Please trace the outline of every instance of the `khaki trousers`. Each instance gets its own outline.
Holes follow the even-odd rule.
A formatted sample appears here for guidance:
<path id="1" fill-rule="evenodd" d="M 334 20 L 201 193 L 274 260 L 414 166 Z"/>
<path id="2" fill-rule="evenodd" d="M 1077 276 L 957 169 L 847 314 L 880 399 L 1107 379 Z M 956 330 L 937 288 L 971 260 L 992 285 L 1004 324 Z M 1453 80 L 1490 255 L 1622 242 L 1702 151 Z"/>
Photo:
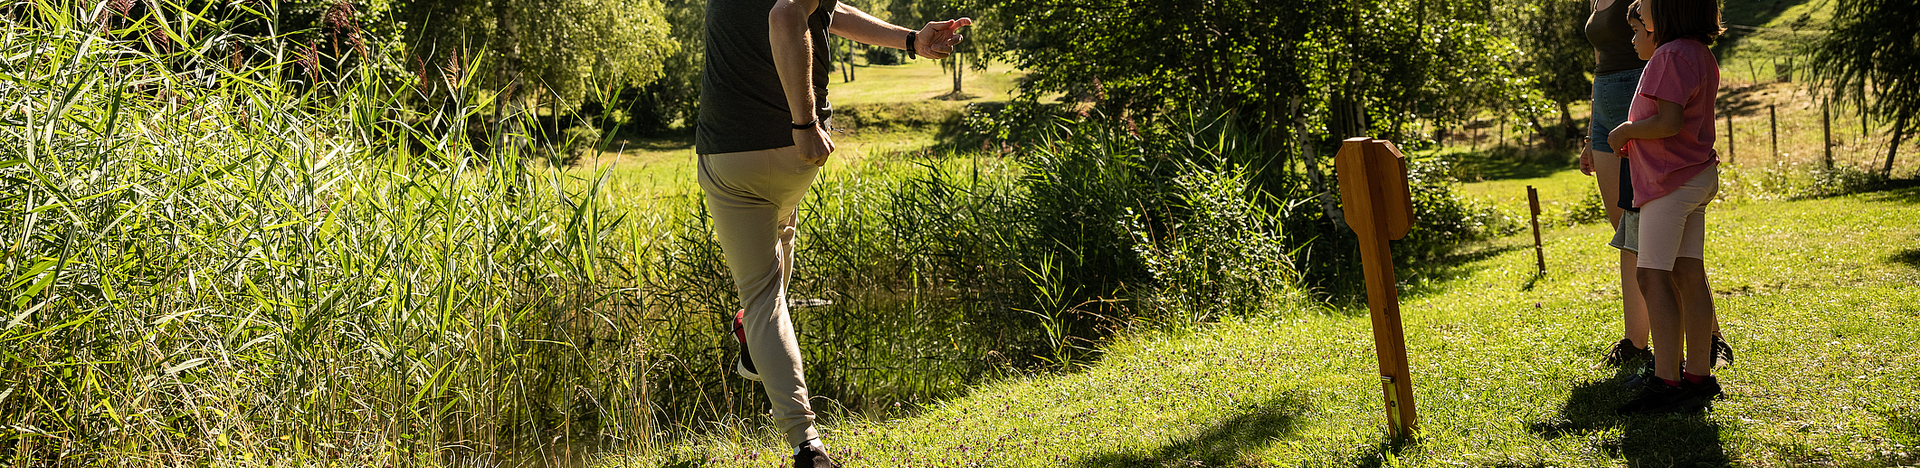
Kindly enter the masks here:
<path id="1" fill-rule="evenodd" d="M 788 309 L 787 288 L 792 270 L 798 206 L 820 169 L 802 160 L 796 145 L 777 149 L 698 156 L 698 180 L 745 313 L 743 319 L 746 344 L 773 409 L 773 420 L 790 445 L 800 445 L 818 436 L 804 378 L 801 357 Z"/>

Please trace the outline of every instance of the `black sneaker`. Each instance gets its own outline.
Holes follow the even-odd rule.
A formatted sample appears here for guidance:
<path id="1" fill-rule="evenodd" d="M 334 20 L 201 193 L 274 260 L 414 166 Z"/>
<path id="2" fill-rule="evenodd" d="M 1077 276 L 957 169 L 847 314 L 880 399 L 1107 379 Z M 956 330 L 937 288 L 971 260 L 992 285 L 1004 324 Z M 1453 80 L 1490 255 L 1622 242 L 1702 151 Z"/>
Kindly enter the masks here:
<path id="1" fill-rule="evenodd" d="M 1722 397 L 1724 394 L 1720 385 L 1715 376 L 1704 376 L 1702 382 L 1691 386 L 1695 394 L 1708 401 Z"/>
<path id="2" fill-rule="evenodd" d="M 1654 357 L 1649 349 L 1635 347 L 1630 339 L 1623 339 L 1613 345 L 1604 358 L 1600 366 L 1613 367 L 1623 367 L 1637 360 L 1650 360 Z"/>
<path id="3" fill-rule="evenodd" d="M 1730 346 L 1722 337 L 1720 333 L 1716 332 L 1712 336 L 1712 345 L 1711 349 L 1712 363 L 1712 368 L 1720 368 L 1733 362 L 1733 351 Z"/>
<path id="4" fill-rule="evenodd" d="M 1693 413 L 1704 410 L 1707 406 L 1708 400 L 1702 393 L 1700 386 L 1684 382 L 1679 386 L 1668 385 L 1663 381 L 1655 381 L 1651 380 L 1636 397 L 1618 409 L 1619 414 Z"/>
<path id="5" fill-rule="evenodd" d="M 734 316 L 732 330 L 740 349 L 734 371 L 742 377 L 751 381 L 761 381 L 750 355 L 749 348 L 746 343 L 743 320 L 744 314 L 744 309 L 740 309 Z"/>
<path id="6" fill-rule="evenodd" d="M 793 455 L 793 468 L 837 468 L 841 466 L 836 463 L 823 451 L 811 445 L 804 445 Z"/>

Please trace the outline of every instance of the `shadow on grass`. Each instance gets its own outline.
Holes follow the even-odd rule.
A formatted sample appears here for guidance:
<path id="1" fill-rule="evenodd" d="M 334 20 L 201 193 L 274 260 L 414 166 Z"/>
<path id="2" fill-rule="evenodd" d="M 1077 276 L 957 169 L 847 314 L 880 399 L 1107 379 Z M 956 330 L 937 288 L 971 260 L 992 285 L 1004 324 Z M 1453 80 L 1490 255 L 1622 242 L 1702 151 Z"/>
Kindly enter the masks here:
<path id="1" fill-rule="evenodd" d="M 1892 262 L 1906 265 L 1915 268 L 1920 268 L 1920 248 L 1913 248 L 1893 254 L 1888 260 Z"/>
<path id="2" fill-rule="evenodd" d="M 1463 182 L 1494 180 L 1542 178 L 1578 166 L 1578 148 L 1560 149 L 1528 148 L 1502 145 L 1483 150 L 1449 153 L 1440 155 L 1451 167 L 1452 176 Z"/>
<path id="3" fill-rule="evenodd" d="M 1480 262 L 1512 251 L 1533 248 L 1523 244 L 1495 245 L 1490 242 L 1483 242 L 1476 248 L 1464 248 L 1444 255 L 1435 261 L 1396 265 L 1401 284 L 1400 293 L 1403 301 L 1409 298 L 1444 293 L 1454 286 L 1450 279 L 1472 277 L 1479 271 L 1495 267 Z M 1361 313 L 1366 311 L 1363 296 L 1359 303 Z"/>
<path id="4" fill-rule="evenodd" d="M 1720 437 L 1721 426 L 1705 418 L 1703 414 L 1638 415 L 1626 416 L 1616 414 L 1615 409 L 1629 399 L 1625 381 L 1634 365 L 1620 371 L 1611 379 L 1585 382 L 1574 387 L 1555 419 L 1528 424 L 1528 429 L 1546 439 L 1574 437 L 1615 428 L 1621 431 L 1620 438 L 1600 443 L 1604 451 L 1625 460 L 1627 466 L 1725 466 L 1731 463 Z"/>
<path id="5" fill-rule="evenodd" d="M 1886 182 L 1888 189 L 1869 193 L 1867 197 L 1870 201 L 1912 204 L 1920 204 L 1920 179 L 1909 179 L 1905 180 L 1895 180 Z"/>
<path id="6" fill-rule="evenodd" d="M 1764 26 L 1794 7 L 1806 3 L 1812 0 L 1778 0 L 1770 2 L 1730 2 L 1722 10 L 1723 21 L 1731 25 L 1754 26 Z M 1739 41 L 1754 33 L 1747 29 L 1734 28 L 1711 48 L 1714 52 L 1719 53 L 1731 50 Z M 1806 26 L 1798 21 L 1787 26 L 1796 27 Z M 1803 17 L 1796 20 L 1804 21 L 1810 18 Z"/>
<path id="7" fill-rule="evenodd" d="M 1386 439 L 1372 445 L 1354 458 L 1341 465 L 1362 468 L 1379 468 L 1385 466 L 1400 466 L 1396 458 L 1407 449 L 1418 443 L 1417 439 L 1412 440 L 1404 439 Z"/>
<path id="8" fill-rule="evenodd" d="M 1191 466 L 1240 466 L 1251 462 L 1245 459 L 1250 452 L 1257 451 L 1274 441 L 1297 432 L 1300 418 L 1308 409 L 1302 399 L 1291 393 L 1262 403 L 1246 405 L 1239 414 L 1221 418 L 1211 427 L 1187 439 L 1174 441 L 1150 453 L 1110 453 L 1083 459 L 1077 465 L 1084 467 Z"/>

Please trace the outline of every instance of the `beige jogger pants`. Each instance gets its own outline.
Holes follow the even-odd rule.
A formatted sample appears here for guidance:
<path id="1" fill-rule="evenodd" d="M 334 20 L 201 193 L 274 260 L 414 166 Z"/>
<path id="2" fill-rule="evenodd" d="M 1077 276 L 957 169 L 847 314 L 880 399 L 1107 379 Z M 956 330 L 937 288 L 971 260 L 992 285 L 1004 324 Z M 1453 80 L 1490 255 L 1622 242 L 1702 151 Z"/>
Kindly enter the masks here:
<path id="1" fill-rule="evenodd" d="M 774 421 L 790 445 L 800 445 L 818 436 L 809 402 L 800 353 L 788 309 L 787 286 L 791 274 L 798 207 L 820 168 L 802 160 L 797 145 L 767 150 L 698 156 L 698 178 L 726 261 L 736 285 L 745 312 L 743 320 L 746 344 L 772 405 Z"/>

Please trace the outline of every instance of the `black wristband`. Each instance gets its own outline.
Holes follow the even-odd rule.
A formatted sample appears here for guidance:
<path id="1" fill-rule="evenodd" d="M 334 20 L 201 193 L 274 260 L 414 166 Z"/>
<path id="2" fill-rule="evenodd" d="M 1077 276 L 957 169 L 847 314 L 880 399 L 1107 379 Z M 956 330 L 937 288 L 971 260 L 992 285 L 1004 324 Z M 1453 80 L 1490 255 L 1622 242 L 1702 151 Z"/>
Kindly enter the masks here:
<path id="1" fill-rule="evenodd" d="M 792 128 L 795 130 L 802 130 L 813 129 L 818 125 L 820 120 L 816 117 L 814 119 L 802 124 L 792 124 Z"/>
<path id="2" fill-rule="evenodd" d="M 917 31 L 910 31 L 906 40 L 906 51 L 908 52 L 909 58 L 917 57 Z"/>

